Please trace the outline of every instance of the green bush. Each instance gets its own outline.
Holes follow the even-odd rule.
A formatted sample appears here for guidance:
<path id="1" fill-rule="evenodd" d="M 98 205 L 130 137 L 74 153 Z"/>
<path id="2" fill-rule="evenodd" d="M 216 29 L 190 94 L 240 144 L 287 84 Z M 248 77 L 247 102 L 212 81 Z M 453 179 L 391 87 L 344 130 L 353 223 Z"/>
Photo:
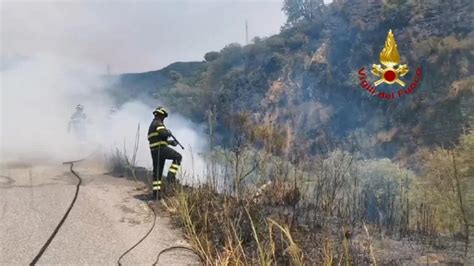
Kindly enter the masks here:
<path id="1" fill-rule="evenodd" d="M 206 53 L 204 56 L 204 57 L 207 62 L 211 62 L 219 58 L 220 57 L 220 53 L 215 51 L 213 51 Z"/>

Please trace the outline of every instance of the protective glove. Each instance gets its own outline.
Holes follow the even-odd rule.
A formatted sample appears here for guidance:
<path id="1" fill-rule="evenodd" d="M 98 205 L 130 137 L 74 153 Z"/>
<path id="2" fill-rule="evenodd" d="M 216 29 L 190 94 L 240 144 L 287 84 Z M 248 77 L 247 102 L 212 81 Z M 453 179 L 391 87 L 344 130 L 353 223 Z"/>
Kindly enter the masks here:
<path id="1" fill-rule="evenodd" d="M 169 140 L 167 141 L 169 145 L 173 146 L 177 146 L 178 143 L 174 140 Z"/>

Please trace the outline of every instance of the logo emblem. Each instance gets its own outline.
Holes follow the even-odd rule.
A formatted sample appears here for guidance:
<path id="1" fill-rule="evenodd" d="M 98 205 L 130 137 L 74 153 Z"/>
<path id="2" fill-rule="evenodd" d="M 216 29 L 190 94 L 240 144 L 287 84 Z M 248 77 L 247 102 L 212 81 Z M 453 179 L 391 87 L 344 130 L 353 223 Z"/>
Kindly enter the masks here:
<path id="1" fill-rule="evenodd" d="M 405 76 L 409 71 L 408 66 L 405 64 L 400 65 L 400 57 L 398 51 L 396 42 L 393 34 L 391 30 L 389 30 L 385 43 L 385 45 L 379 56 L 380 63 L 386 67 L 384 68 L 379 64 L 373 64 L 371 72 L 375 75 L 381 78 L 373 83 L 376 87 L 382 83 L 391 84 L 396 83 L 403 87 L 405 86 L 405 82 L 404 82 L 398 78 Z"/>
<path id="2" fill-rule="evenodd" d="M 412 75 L 413 79 L 409 86 L 405 87 L 406 83 L 402 78 L 410 72 L 407 64 L 400 64 L 400 57 L 395 39 L 392 30 L 389 30 L 384 46 L 379 55 L 380 64 L 373 64 L 370 72 L 378 78 L 377 80 L 372 83 L 365 73 L 365 68 L 363 67 L 358 71 L 360 86 L 363 90 L 365 90 L 373 96 L 378 96 L 378 98 L 386 100 L 391 100 L 402 97 L 406 95 L 412 94 L 421 81 L 422 75 L 421 67 L 416 68 Z M 396 84 L 400 86 L 397 92 L 387 91 L 386 86 L 382 86 L 378 86 L 384 83 L 390 85 Z"/>

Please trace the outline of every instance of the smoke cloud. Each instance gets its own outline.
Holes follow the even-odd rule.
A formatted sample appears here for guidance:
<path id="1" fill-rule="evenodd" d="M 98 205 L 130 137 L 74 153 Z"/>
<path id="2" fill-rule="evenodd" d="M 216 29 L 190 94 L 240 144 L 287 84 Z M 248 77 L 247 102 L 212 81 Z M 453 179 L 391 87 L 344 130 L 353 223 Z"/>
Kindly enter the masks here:
<path id="1" fill-rule="evenodd" d="M 118 150 L 123 153 L 126 149 L 129 157 L 133 151 L 138 125 L 140 125 L 139 142 L 137 153 L 137 165 L 151 168 L 151 156 L 148 146 L 147 133 L 149 125 L 153 117 L 152 112 L 155 106 L 149 106 L 137 100 L 128 102 L 121 106 L 114 106 L 114 102 L 105 91 L 107 79 L 104 79 L 98 67 L 82 62 L 70 62 L 62 58 L 48 56 L 17 60 L 4 65 L 0 68 L 1 82 L 1 111 L 0 130 L 1 148 L 0 156 L 2 162 L 60 162 L 80 159 L 93 153 L 97 154 L 108 155 Z M 202 159 L 196 154 L 202 151 L 206 144 L 201 141 L 206 138 L 201 135 L 202 128 L 183 117 L 176 114 L 171 111 L 170 116 L 165 122 L 187 150 L 183 151 L 177 148 L 183 156 L 183 171 L 189 173 L 202 174 L 204 169 Z M 72 133 L 68 133 L 68 124 L 77 104 L 82 104 L 87 118 L 84 142 L 80 140 Z M 166 108 L 166 103 L 156 103 L 157 106 L 163 104 Z M 116 108 L 117 112 L 111 112 L 111 108 Z M 195 164 L 190 164 L 192 156 Z M 195 154 L 191 154 L 191 149 Z"/>

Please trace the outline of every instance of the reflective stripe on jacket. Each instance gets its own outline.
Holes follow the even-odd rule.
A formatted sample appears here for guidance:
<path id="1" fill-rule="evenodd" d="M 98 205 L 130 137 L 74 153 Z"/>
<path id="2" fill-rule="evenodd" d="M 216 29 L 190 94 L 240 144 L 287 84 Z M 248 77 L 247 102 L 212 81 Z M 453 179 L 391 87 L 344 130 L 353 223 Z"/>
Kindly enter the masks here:
<path id="1" fill-rule="evenodd" d="M 148 133 L 148 138 L 150 146 L 151 149 L 155 149 L 161 146 L 167 146 L 168 144 L 167 139 L 169 138 L 170 134 L 168 130 L 166 128 L 161 120 L 157 118 L 156 118 L 151 122 Z"/>

